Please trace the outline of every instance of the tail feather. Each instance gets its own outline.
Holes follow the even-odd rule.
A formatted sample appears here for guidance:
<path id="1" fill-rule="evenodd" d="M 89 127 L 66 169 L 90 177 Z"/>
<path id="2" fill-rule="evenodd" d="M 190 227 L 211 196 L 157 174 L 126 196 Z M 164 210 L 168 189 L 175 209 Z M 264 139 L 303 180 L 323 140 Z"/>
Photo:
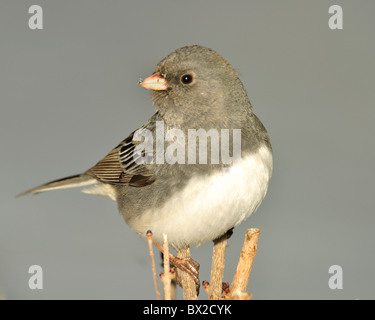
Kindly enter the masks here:
<path id="1" fill-rule="evenodd" d="M 78 174 L 49 182 L 40 186 L 31 189 L 17 195 L 17 197 L 28 194 L 36 194 L 47 191 L 54 190 L 70 188 L 79 187 L 90 185 L 97 183 L 96 179 L 86 174 Z"/>

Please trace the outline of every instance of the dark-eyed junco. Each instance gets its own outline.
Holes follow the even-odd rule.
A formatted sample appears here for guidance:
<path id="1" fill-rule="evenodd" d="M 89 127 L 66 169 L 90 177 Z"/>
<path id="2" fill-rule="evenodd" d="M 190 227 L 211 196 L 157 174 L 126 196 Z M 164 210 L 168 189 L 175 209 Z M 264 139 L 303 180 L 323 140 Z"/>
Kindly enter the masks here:
<path id="1" fill-rule="evenodd" d="M 252 107 L 237 73 L 228 62 L 213 50 L 197 45 L 177 49 L 159 62 L 152 75 L 139 83 L 143 87 L 154 90 L 152 100 L 157 111 L 140 129 L 132 133 L 105 157 L 84 173 L 53 181 L 22 193 L 38 193 L 50 190 L 86 186 L 92 186 L 83 192 L 106 196 L 117 201 L 119 210 L 128 225 L 145 239 L 147 230 L 152 230 L 154 243 L 163 243 L 163 233 L 167 235 L 170 245 L 177 250 L 192 245 L 198 245 L 221 236 L 248 218 L 259 206 L 266 194 L 273 167 L 271 145 L 266 129 L 252 111 Z"/>

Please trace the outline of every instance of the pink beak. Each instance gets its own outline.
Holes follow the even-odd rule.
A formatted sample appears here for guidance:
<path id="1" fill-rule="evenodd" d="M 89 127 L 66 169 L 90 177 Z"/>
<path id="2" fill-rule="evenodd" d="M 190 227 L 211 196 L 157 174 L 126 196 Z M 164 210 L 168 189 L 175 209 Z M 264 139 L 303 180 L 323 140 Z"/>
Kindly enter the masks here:
<path id="1" fill-rule="evenodd" d="M 159 73 L 155 73 L 149 77 L 139 82 L 139 85 L 147 89 L 156 90 L 164 90 L 168 89 L 167 82 L 164 77 L 162 77 Z"/>

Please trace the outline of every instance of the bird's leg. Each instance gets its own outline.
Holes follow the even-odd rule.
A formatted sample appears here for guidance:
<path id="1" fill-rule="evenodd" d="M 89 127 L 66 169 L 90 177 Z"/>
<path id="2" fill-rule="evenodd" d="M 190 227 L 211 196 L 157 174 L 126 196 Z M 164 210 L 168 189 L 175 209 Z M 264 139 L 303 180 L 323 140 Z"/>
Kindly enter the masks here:
<path id="1" fill-rule="evenodd" d="M 197 293 L 198 295 L 200 287 L 199 272 L 199 267 L 200 267 L 199 263 L 191 258 L 187 259 L 182 259 L 177 257 L 170 253 L 169 252 L 169 257 L 170 261 L 174 266 L 183 271 L 187 273 L 191 276 L 195 283 Z M 154 243 L 155 246 L 162 252 L 163 252 L 163 248 L 160 244 L 156 243 Z"/>

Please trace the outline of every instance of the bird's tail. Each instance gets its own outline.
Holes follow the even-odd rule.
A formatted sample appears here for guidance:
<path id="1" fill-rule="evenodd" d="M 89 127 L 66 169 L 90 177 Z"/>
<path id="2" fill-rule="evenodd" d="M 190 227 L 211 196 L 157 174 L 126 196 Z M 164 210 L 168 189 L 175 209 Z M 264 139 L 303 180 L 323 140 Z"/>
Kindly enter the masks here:
<path id="1" fill-rule="evenodd" d="M 70 188 L 79 187 L 90 185 L 97 183 L 96 179 L 86 174 L 78 174 L 49 182 L 40 186 L 31 189 L 17 195 L 17 197 L 28 194 L 35 194 L 47 191 L 54 190 Z"/>

